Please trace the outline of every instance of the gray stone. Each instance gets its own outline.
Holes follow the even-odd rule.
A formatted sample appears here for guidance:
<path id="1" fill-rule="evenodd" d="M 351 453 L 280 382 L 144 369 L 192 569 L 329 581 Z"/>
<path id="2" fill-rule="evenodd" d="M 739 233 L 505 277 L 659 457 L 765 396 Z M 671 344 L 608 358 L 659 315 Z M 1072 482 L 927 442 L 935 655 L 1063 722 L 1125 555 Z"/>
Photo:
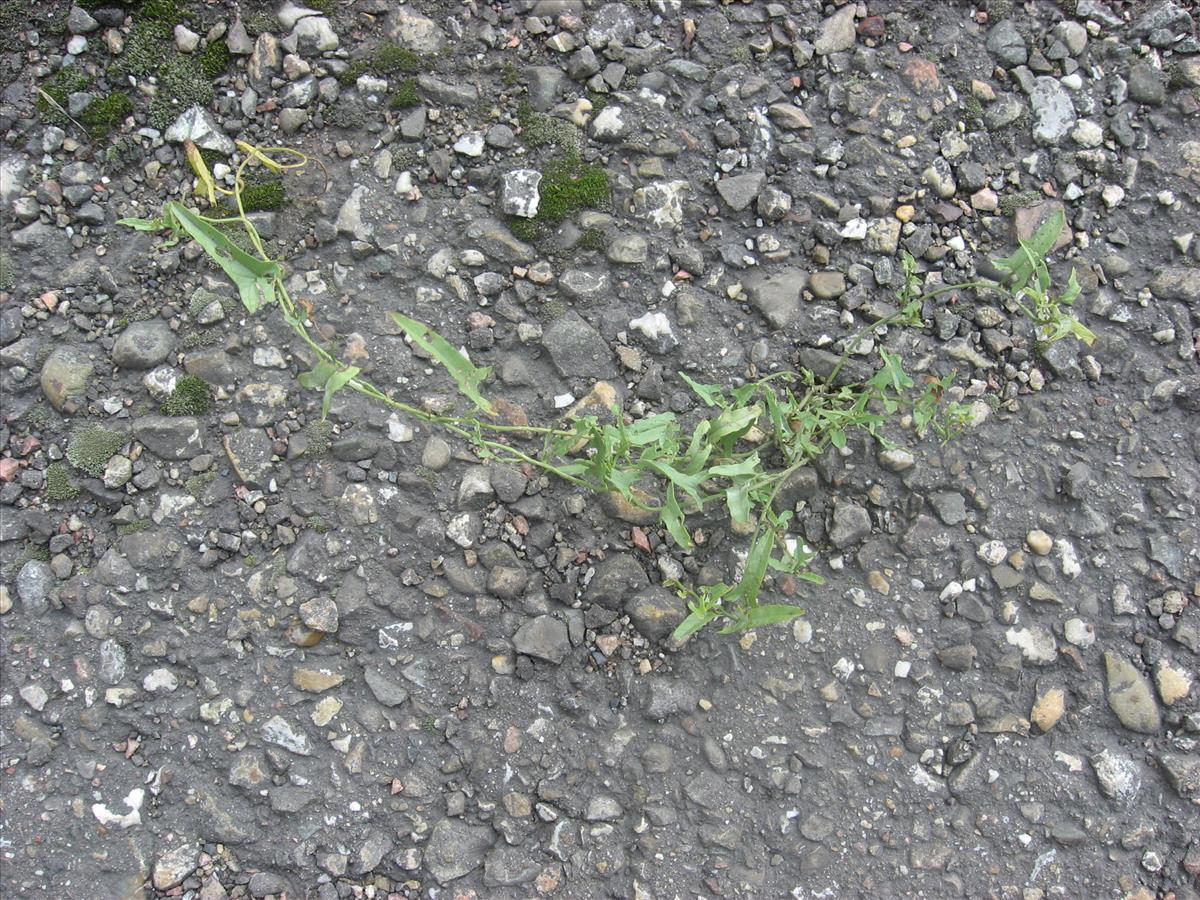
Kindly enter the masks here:
<path id="1" fill-rule="evenodd" d="M 986 42 L 986 47 L 988 51 L 1007 67 L 1023 65 L 1028 61 L 1029 54 L 1025 39 L 1017 28 L 1013 19 L 1007 18 L 997 23 L 989 32 Z"/>
<path id="2" fill-rule="evenodd" d="M 634 626 L 643 636 L 652 641 L 665 641 L 688 614 L 687 606 L 677 594 L 661 586 L 655 585 L 643 589 L 630 597 L 625 603 L 625 611 Z"/>
<path id="3" fill-rule="evenodd" d="M 1161 729 L 1161 717 L 1150 681 L 1130 661 L 1112 652 L 1106 652 L 1104 656 L 1107 682 L 1107 697 L 1110 708 L 1125 727 L 1138 733 L 1155 734 Z"/>
<path id="4" fill-rule="evenodd" d="M 768 274 L 764 272 L 757 273 L 749 279 L 748 290 L 752 305 L 759 311 L 774 329 L 784 329 L 795 321 L 801 309 L 801 296 L 807 281 L 807 274 L 799 268 L 789 267 Z"/>
<path id="5" fill-rule="evenodd" d="M 99 649 L 100 659 L 99 673 L 102 679 L 109 685 L 116 685 L 124 679 L 127 669 L 127 654 L 125 648 L 114 639 L 110 638 L 102 642 Z"/>
<path id="6" fill-rule="evenodd" d="M 56 579 L 49 564 L 41 560 L 27 560 L 18 571 L 15 586 L 17 597 L 28 612 L 35 615 L 45 612 L 48 608 L 48 597 Z"/>
<path id="7" fill-rule="evenodd" d="M 601 50 L 612 44 L 629 45 L 634 37 L 637 27 L 633 14 L 626 3 L 609 3 L 602 7 L 592 16 L 590 25 L 585 33 L 586 40 L 591 47 Z"/>
<path id="8" fill-rule="evenodd" d="M 167 323 L 160 320 L 132 322 L 121 334 L 114 344 L 112 353 L 114 362 L 119 366 L 126 369 L 145 370 L 154 368 L 167 358 L 174 343 L 174 335 Z"/>
<path id="9" fill-rule="evenodd" d="M 187 460 L 206 452 L 206 435 L 200 420 L 194 417 L 174 417 L 151 415 L 137 418 L 133 424 L 133 436 L 155 455 L 166 460 Z"/>
<path id="10" fill-rule="evenodd" d="M 94 370 L 93 364 L 84 350 L 70 345 L 56 347 L 43 364 L 40 376 L 40 385 L 48 400 L 55 409 L 61 410 L 68 401 L 83 396 Z"/>
<path id="11" fill-rule="evenodd" d="M 298 47 L 323 52 L 334 50 L 338 48 L 340 42 L 328 19 L 322 16 L 308 16 L 299 20 L 294 27 L 292 34 L 296 40 Z"/>
<path id="12" fill-rule="evenodd" d="M 855 4 L 847 4 L 822 22 L 816 39 L 813 46 L 816 54 L 824 56 L 846 51 L 853 47 L 856 39 L 855 22 Z"/>
<path id="13" fill-rule="evenodd" d="M 255 873 L 251 876 L 247 885 L 252 897 L 259 898 L 282 894 L 290 890 L 287 880 L 276 873 L 261 871 Z"/>
<path id="14" fill-rule="evenodd" d="M 553 322 L 543 333 L 542 342 L 555 366 L 563 377 L 613 378 L 616 373 L 608 346 L 601 335 L 575 311 L 570 310 Z"/>
<path id="15" fill-rule="evenodd" d="M 756 212 L 766 221 L 775 222 L 784 218 L 790 211 L 792 207 L 792 196 L 786 192 L 773 187 L 765 187 L 759 193 L 756 199 Z"/>
<path id="16" fill-rule="evenodd" d="M 155 863 L 151 879 L 154 889 L 161 891 L 165 891 L 182 883 L 197 868 L 200 845 L 193 843 L 187 843 L 174 848 L 164 853 Z"/>
<path id="17" fill-rule="evenodd" d="M 866 509 L 850 500 L 839 499 L 835 502 L 829 535 L 832 543 L 839 549 L 845 549 L 865 539 L 871 532 L 871 519 Z"/>
<path id="18" fill-rule="evenodd" d="M 948 525 L 957 525 L 965 521 L 967 517 L 965 499 L 959 492 L 939 492 L 930 496 L 930 502 L 941 521 Z"/>
<path id="19" fill-rule="evenodd" d="M 716 189 L 726 204 L 733 210 L 739 212 L 748 208 L 755 200 L 765 181 L 765 172 L 749 172 L 743 174 L 723 179 L 717 182 Z"/>
<path id="20" fill-rule="evenodd" d="M 407 701 L 409 697 L 409 691 L 398 679 L 378 669 L 372 667 L 365 670 L 364 677 L 367 685 L 378 702 L 387 707 L 396 707 Z"/>
<path id="21" fill-rule="evenodd" d="M 181 144 L 190 139 L 197 147 L 215 151 L 223 155 L 232 155 L 236 149 L 233 141 L 221 131 L 207 110 L 197 105 L 185 110 L 166 131 L 163 137 L 168 141 Z"/>
<path id="22" fill-rule="evenodd" d="M 1129 71 L 1127 81 L 1129 98 L 1137 102 L 1155 106 L 1161 105 L 1166 100 L 1166 84 L 1165 77 L 1162 71 L 1146 62 L 1138 62 L 1133 65 Z"/>
<path id="23" fill-rule="evenodd" d="M 609 277 L 606 271 L 600 270 L 590 270 L 568 269 L 562 273 L 559 279 L 559 288 L 567 296 L 573 299 L 587 301 L 601 300 L 609 291 Z"/>
<path id="24" fill-rule="evenodd" d="M 251 791 L 257 791 L 270 784 L 270 770 L 265 758 L 262 754 L 256 751 L 247 750 L 240 753 L 235 757 L 229 771 L 228 780 L 230 784 Z"/>
<path id="25" fill-rule="evenodd" d="M 477 243 L 480 250 L 492 258 L 505 263 L 527 263 L 533 261 L 537 252 L 532 246 L 515 238 L 505 225 L 494 219 L 481 219 L 473 222 L 467 227 L 466 236 Z"/>
<path id="26" fill-rule="evenodd" d="M 439 884 L 444 885 L 469 873 L 483 864 L 485 854 L 492 845 L 494 834 L 491 828 L 485 825 L 472 826 L 455 819 L 443 819 L 433 827 L 424 855 L 424 864 Z"/>
<path id="27" fill-rule="evenodd" d="M 1030 97 L 1034 118 L 1033 135 L 1036 142 L 1043 145 L 1054 146 L 1069 134 L 1075 122 L 1075 111 L 1070 95 L 1056 78 L 1044 76 L 1037 78 Z"/>
<path id="28" fill-rule="evenodd" d="M 487 855 L 484 861 L 484 884 L 489 887 L 514 886 L 528 883 L 536 879 L 541 869 L 541 864 L 536 857 L 531 855 L 526 848 L 499 846 L 492 849 Z"/>
<path id="29" fill-rule="evenodd" d="M 1164 753 L 1156 757 L 1168 782 L 1182 799 L 1195 801 L 1200 798 L 1200 754 Z"/>
<path id="30" fill-rule="evenodd" d="M 648 257 L 648 241 L 641 235 L 632 234 L 628 235 L 619 235 L 608 243 L 606 250 L 606 256 L 609 261 L 617 264 L 634 265 L 644 263 Z"/>
<path id="31" fill-rule="evenodd" d="M 447 82 L 430 75 L 423 74 L 418 76 L 418 86 L 423 94 L 438 103 L 464 107 L 473 105 L 479 101 L 479 90 L 472 84 L 460 81 L 452 82 Z"/>
<path id="32" fill-rule="evenodd" d="M 598 564 L 584 594 L 584 601 L 612 610 L 619 610 L 627 598 L 649 586 L 649 580 L 643 567 L 633 555 L 628 553 L 613 553 Z"/>
<path id="33" fill-rule="evenodd" d="M 490 469 L 485 466 L 479 465 L 468 468 L 461 479 L 458 491 L 458 508 L 464 510 L 479 510 L 488 504 L 494 496 L 494 490 L 491 483 Z"/>
<path id="34" fill-rule="evenodd" d="M 535 169 L 519 169 L 506 173 L 503 177 L 501 193 L 501 207 L 506 214 L 527 218 L 534 218 L 537 214 L 540 201 L 539 186 L 543 175 Z"/>
<path id="35" fill-rule="evenodd" d="M 440 52 L 445 43 L 445 35 L 441 28 L 431 19 L 421 15 L 406 5 L 393 7 L 388 26 L 389 34 L 393 42 L 402 47 L 423 54 L 434 54 Z"/>
<path id="36" fill-rule="evenodd" d="M 308 738 L 304 733 L 297 730 L 287 721 L 277 714 L 267 721 L 263 726 L 261 730 L 262 739 L 268 743 L 273 744 L 298 755 L 307 756 L 312 754 L 313 748 Z"/>
<path id="37" fill-rule="evenodd" d="M 520 627 L 513 639 L 514 647 L 518 653 L 534 657 L 556 664 L 561 664 L 571 651 L 567 625 L 559 619 L 549 615 L 541 615 L 527 622 Z"/>
<path id="38" fill-rule="evenodd" d="M 384 831 L 373 829 L 360 847 L 355 857 L 354 866 L 354 872 L 359 875 L 364 875 L 373 871 L 380 865 L 384 858 L 395 846 L 393 839 Z"/>
<path id="39" fill-rule="evenodd" d="M 1136 797 L 1141 787 L 1141 768 L 1129 757 L 1107 748 L 1090 758 L 1091 763 L 1101 790 L 1105 796 L 1126 804 L 1131 803 Z"/>
<path id="40" fill-rule="evenodd" d="M 224 449 L 238 479 L 248 485 L 265 489 L 275 468 L 273 457 L 273 442 L 264 430 L 256 428 L 239 428 L 235 432 L 225 435 L 222 440 Z"/>
<path id="41" fill-rule="evenodd" d="M 363 218 L 363 206 L 369 199 L 369 194 L 366 186 L 356 185 L 341 206 L 336 221 L 337 231 L 342 234 L 347 234 L 360 241 L 369 242 L 373 239 L 373 228 Z"/>
<path id="42" fill-rule="evenodd" d="M 1160 270 L 1148 286 L 1151 292 L 1160 300 L 1173 300 L 1188 303 L 1195 309 L 1200 309 L 1200 268 L 1188 267 L 1168 267 Z"/>
<path id="43" fill-rule="evenodd" d="M 78 6 L 74 5 L 70 8 L 66 21 L 67 29 L 72 35 L 87 34 L 92 32 L 100 27 L 100 23 L 85 10 Z"/>
<path id="44" fill-rule="evenodd" d="M 691 183 L 685 179 L 666 182 L 655 182 L 635 190 L 632 197 L 631 210 L 635 215 L 647 219 L 655 225 L 673 228 L 682 225 L 683 211 L 682 206 L 684 197 L 691 191 Z"/>

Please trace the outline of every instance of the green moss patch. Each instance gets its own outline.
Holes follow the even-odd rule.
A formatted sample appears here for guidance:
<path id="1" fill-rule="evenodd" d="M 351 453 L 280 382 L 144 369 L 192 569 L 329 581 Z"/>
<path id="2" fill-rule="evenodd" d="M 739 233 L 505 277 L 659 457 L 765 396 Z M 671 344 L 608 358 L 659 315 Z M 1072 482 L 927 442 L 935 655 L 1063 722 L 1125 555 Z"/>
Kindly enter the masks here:
<path id="1" fill-rule="evenodd" d="M 212 391 L 208 383 L 198 376 L 189 375 L 179 379 L 172 393 L 162 405 L 161 410 L 164 415 L 173 416 L 192 416 L 201 415 L 211 410 L 213 403 Z"/>
<path id="2" fill-rule="evenodd" d="M 89 135 L 95 140 L 103 139 L 112 131 L 121 125 L 128 116 L 132 115 L 134 109 L 133 102 L 126 93 L 114 92 L 89 104 L 81 115 L 80 122 L 87 127 Z"/>
<path id="3" fill-rule="evenodd" d="M 242 202 L 245 212 L 269 211 L 278 209 L 284 204 L 286 197 L 285 188 L 281 180 L 275 179 L 267 181 L 256 182 L 245 185 L 242 192 Z"/>
<path id="4" fill-rule="evenodd" d="M 373 74 L 384 78 L 404 74 L 413 75 L 432 70 L 433 57 L 419 54 L 405 48 L 389 43 L 382 45 L 368 55 L 352 62 L 338 78 L 339 83 L 345 87 L 353 86 L 359 77 L 365 74 Z"/>
<path id="5" fill-rule="evenodd" d="M 56 502 L 68 501 L 78 496 L 79 488 L 71 479 L 68 468 L 65 464 L 60 461 L 51 463 L 47 468 L 45 474 L 46 495 L 49 500 Z"/>
<path id="6" fill-rule="evenodd" d="M 202 52 L 199 57 L 201 70 L 206 77 L 214 79 L 225 73 L 231 60 L 231 53 L 223 40 L 216 40 L 211 42 Z"/>
<path id="7" fill-rule="evenodd" d="M 214 91 L 210 79 L 206 77 L 197 60 L 175 52 L 165 60 L 157 71 L 158 90 L 151 101 L 149 118 L 152 126 L 160 130 L 168 128 L 182 112 L 195 105 L 206 107 L 212 102 Z"/>
<path id="8" fill-rule="evenodd" d="M 102 476 L 109 460 L 126 443 L 127 437 L 124 433 L 111 431 L 99 425 L 90 425 L 76 432 L 71 438 L 66 455 L 68 460 L 76 469 L 97 478 Z"/>
<path id="9" fill-rule="evenodd" d="M 407 78 L 400 84 L 390 100 L 390 107 L 398 109 L 404 109 L 418 106 L 421 102 L 415 79 Z"/>

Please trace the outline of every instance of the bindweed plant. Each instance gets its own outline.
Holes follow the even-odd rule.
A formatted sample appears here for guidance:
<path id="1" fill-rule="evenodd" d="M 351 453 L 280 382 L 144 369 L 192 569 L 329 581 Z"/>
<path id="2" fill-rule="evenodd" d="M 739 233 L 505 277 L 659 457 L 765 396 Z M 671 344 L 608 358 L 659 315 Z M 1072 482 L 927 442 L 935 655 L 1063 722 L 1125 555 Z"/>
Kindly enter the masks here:
<path id="1" fill-rule="evenodd" d="M 690 610 L 672 635 L 677 642 L 716 622 L 724 634 L 787 621 L 804 613 L 791 603 L 764 602 L 765 586 L 772 572 L 819 584 L 823 578 L 809 568 L 815 552 L 794 533 L 795 510 L 781 507 L 781 494 L 795 473 L 831 447 L 841 449 L 858 432 L 890 448 L 883 426 L 907 414 L 919 437 L 931 430 L 947 441 L 970 423 L 970 407 L 944 400 L 954 376 L 924 376 L 921 386 L 904 370 L 900 356 L 879 347 L 880 369 L 867 381 L 847 385 L 839 378 L 852 350 L 865 338 L 896 326 L 922 328 L 921 305 L 936 294 L 962 289 L 997 290 L 1034 322 L 1040 340 L 1049 342 L 1072 336 L 1090 344 L 1095 336 L 1066 311 L 1081 291 L 1073 271 L 1064 293 L 1054 295 L 1046 260 L 1066 222 L 1062 211 L 1051 217 L 1011 257 L 993 261 L 1004 281 L 982 280 L 923 291 L 914 259 L 906 255 L 898 311 L 851 336 L 838 363 L 823 379 L 807 369 L 779 372 L 733 388 L 698 382 L 679 372 L 707 412 L 689 429 L 668 411 L 632 420 L 615 403 L 608 416 L 578 415 L 552 426 L 502 424 L 482 389 L 490 374 L 430 327 L 397 311 L 390 316 L 410 341 L 446 370 L 474 411 L 461 415 L 436 414 L 398 399 L 363 377 L 362 368 L 339 361 L 335 349 L 312 337 L 312 306 L 287 292 L 282 264 L 269 256 L 242 203 L 248 167 L 261 165 L 281 176 L 310 162 L 300 151 L 282 147 L 260 148 L 238 141 L 242 154 L 229 189 L 218 186 L 195 147 L 186 147 L 200 194 L 215 213 L 222 195 L 234 208 L 229 214 L 206 215 L 171 200 L 158 218 L 123 218 L 119 224 L 146 231 L 166 231 L 172 244 L 186 237 L 195 241 L 235 284 L 248 315 L 274 305 L 313 358 L 313 367 L 298 379 L 304 387 L 322 392 L 322 419 L 338 391 L 348 389 L 469 441 L 481 458 L 532 466 L 589 491 L 617 494 L 634 507 L 652 512 L 680 550 L 692 551 L 704 533 L 689 526 L 689 518 L 721 506 L 737 533 L 749 535 L 749 547 L 732 583 L 694 585 L 671 582 Z M 251 253 L 225 232 L 230 225 L 242 228 Z"/>

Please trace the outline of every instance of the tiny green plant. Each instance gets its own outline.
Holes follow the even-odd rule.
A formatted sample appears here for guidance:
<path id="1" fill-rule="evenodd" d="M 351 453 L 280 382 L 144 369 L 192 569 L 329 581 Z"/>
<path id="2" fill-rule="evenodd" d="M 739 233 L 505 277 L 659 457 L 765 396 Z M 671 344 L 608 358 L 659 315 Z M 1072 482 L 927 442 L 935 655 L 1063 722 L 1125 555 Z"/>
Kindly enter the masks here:
<path id="1" fill-rule="evenodd" d="M 1046 258 L 1066 223 L 1062 212 L 1050 217 L 1011 257 L 994 261 L 1004 281 L 983 280 L 922 291 L 915 260 L 906 255 L 898 312 L 860 330 L 844 342 L 842 357 L 823 378 L 806 369 L 778 372 L 731 389 L 679 375 L 704 405 L 704 413 L 689 429 L 670 411 L 632 419 L 616 403 L 603 415 L 579 415 L 552 426 L 501 423 L 497 408 L 482 392 L 491 371 L 475 364 L 434 329 L 400 312 L 391 317 L 412 344 L 445 369 L 473 410 L 464 414 L 435 413 L 400 400 L 370 382 L 359 367 L 347 364 L 311 333 L 313 307 L 290 297 L 281 263 L 269 256 L 245 209 L 246 171 L 259 164 L 280 175 L 309 161 L 301 152 L 284 147 L 260 148 L 238 141 L 242 155 L 230 190 L 216 185 L 201 154 L 188 146 L 188 157 L 197 178 L 197 192 L 216 210 L 218 193 L 232 197 L 236 215 L 207 216 L 176 201 L 168 201 L 157 219 L 122 219 L 121 224 L 144 231 L 169 231 L 168 245 L 186 237 L 194 240 L 234 283 L 249 315 L 274 305 L 306 348 L 313 366 L 299 378 L 302 386 L 322 393 L 320 423 L 324 426 L 335 394 L 348 388 L 415 419 L 440 427 L 472 444 L 480 458 L 528 465 L 583 488 L 620 497 L 628 504 L 652 512 L 678 548 L 690 553 L 703 539 L 703 529 L 692 525 L 699 516 L 717 510 L 750 538 L 745 558 L 731 583 L 699 585 L 672 584 L 689 608 L 672 635 L 678 642 L 716 622 L 725 634 L 780 623 L 804 613 L 794 604 L 764 600 L 772 574 L 820 584 L 823 578 L 810 568 L 816 552 L 793 533 L 796 511 L 781 500 L 790 478 L 830 448 L 843 449 L 855 434 L 891 447 L 883 428 L 906 412 L 919 436 L 931 429 L 945 440 L 970 425 L 970 406 L 943 402 L 954 375 L 927 376 L 921 386 L 904 370 L 900 356 L 881 346 L 879 368 L 871 378 L 855 384 L 840 376 L 850 355 L 863 339 L 892 327 L 922 327 L 922 304 L 947 290 L 997 290 L 1033 320 L 1043 341 L 1072 336 L 1090 344 L 1095 336 L 1066 311 L 1081 291 L 1073 272 L 1065 293 L 1053 293 Z M 223 228 L 243 228 L 248 250 L 235 243 Z M 540 451 L 521 447 L 540 440 Z"/>

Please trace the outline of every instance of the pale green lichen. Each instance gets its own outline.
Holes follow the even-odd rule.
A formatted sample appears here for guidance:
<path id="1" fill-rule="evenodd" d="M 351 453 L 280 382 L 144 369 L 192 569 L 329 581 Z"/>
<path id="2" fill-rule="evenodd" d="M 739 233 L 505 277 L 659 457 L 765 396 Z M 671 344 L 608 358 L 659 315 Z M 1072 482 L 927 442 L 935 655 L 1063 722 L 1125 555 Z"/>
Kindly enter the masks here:
<path id="1" fill-rule="evenodd" d="M 127 439 L 125 434 L 108 430 L 98 425 L 90 425 L 74 434 L 69 443 L 66 455 L 69 462 L 78 470 L 94 477 L 102 477 L 109 459 L 123 446 Z"/>

